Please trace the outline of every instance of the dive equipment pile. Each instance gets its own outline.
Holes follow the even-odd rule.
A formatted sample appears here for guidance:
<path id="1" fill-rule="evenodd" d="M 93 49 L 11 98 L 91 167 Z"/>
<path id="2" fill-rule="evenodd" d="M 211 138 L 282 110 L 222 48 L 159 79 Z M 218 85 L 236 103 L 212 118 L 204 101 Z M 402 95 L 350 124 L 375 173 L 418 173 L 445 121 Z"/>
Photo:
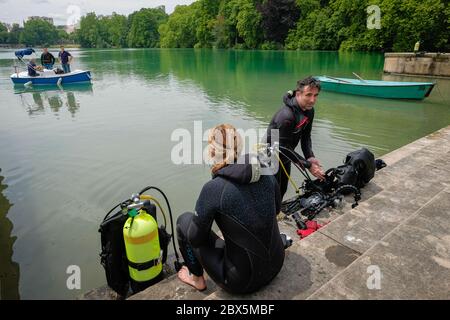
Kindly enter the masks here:
<path id="1" fill-rule="evenodd" d="M 287 200 L 282 203 L 281 211 L 294 220 L 299 230 L 305 230 L 297 234 L 303 237 L 311 233 L 308 230 L 316 231 L 319 227 L 313 228 L 310 222 L 325 208 L 338 208 L 343 206 L 344 195 L 353 194 L 353 200 L 352 208 L 355 208 L 361 198 L 361 193 L 360 189 L 366 185 L 374 176 L 375 171 L 385 167 L 386 163 L 380 159 L 374 159 L 374 155 L 366 148 L 362 148 L 352 152 L 347 155 L 343 165 L 325 171 L 325 180 L 312 180 L 307 171 L 311 164 L 296 152 L 275 144 L 275 146 L 267 149 L 269 154 L 275 153 L 281 167 L 284 171 L 295 190 L 298 195 L 291 199 Z M 300 189 L 295 183 L 289 175 L 279 157 L 276 153 L 282 155 L 289 160 L 300 172 L 306 178 Z"/>

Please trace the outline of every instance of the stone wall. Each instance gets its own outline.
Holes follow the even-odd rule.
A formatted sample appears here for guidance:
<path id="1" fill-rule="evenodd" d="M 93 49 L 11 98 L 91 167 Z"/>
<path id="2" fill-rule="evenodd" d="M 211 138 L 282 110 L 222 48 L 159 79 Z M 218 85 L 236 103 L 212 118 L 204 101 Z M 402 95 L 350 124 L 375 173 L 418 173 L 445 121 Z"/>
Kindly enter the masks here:
<path id="1" fill-rule="evenodd" d="M 391 73 L 405 74 L 418 75 L 437 76 L 450 77 L 450 53 L 425 53 L 421 54 L 409 53 L 385 53 L 384 72 Z"/>

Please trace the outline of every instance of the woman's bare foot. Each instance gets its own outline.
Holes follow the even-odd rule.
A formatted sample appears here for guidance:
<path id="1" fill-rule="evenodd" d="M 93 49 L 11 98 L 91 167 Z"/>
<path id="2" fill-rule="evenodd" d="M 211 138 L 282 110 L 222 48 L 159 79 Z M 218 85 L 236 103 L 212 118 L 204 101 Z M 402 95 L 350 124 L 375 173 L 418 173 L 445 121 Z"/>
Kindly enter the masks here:
<path id="1" fill-rule="evenodd" d="M 199 277 L 192 274 L 191 274 L 186 266 L 183 266 L 178 272 L 178 278 L 183 282 L 194 287 L 195 288 L 200 291 L 202 291 L 206 289 L 206 283 L 204 277 L 202 276 Z"/>

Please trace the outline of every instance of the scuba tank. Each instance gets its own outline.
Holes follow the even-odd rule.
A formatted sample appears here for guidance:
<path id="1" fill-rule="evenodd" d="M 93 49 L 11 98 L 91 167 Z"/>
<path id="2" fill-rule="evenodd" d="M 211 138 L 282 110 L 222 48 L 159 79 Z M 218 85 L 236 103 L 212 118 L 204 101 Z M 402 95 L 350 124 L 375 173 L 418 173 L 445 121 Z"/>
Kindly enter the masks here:
<path id="1" fill-rule="evenodd" d="M 166 196 L 161 190 L 155 187 L 147 187 L 138 194 L 133 194 L 130 199 L 121 202 L 108 212 L 100 226 L 102 250 L 101 255 L 101 263 L 104 268 L 108 285 L 122 297 L 126 297 L 130 287 L 132 293 L 136 293 L 158 282 L 163 279 L 163 265 L 166 261 L 169 241 L 173 239 L 173 246 L 176 259 L 175 264 L 175 270 L 178 271 L 181 267 L 178 253 L 175 246 L 172 212 Z M 165 212 L 156 198 L 142 193 L 154 188 L 163 195 L 170 215 L 172 236 L 166 230 L 167 221 Z M 156 204 L 164 217 L 164 225 L 158 226 Z M 120 210 L 110 216 L 113 211 L 120 206 Z"/>
<path id="2" fill-rule="evenodd" d="M 156 217 L 156 206 L 148 200 L 141 203 L 139 196 L 136 200 L 137 204 L 128 206 L 128 208 L 132 207 L 128 212 L 128 218 L 123 227 L 123 236 L 128 264 L 129 274 L 131 281 L 131 286 L 134 292 L 140 291 L 160 280 L 162 275 L 162 252 L 159 239 L 158 227 Z M 138 206 L 139 211 L 135 210 Z"/>

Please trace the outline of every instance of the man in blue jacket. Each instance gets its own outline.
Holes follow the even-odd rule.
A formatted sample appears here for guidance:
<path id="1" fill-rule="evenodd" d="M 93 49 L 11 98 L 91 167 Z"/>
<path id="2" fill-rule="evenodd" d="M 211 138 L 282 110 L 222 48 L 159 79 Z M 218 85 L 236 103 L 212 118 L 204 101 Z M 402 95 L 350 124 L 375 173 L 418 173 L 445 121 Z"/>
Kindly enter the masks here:
<path id="1" fill-rule="evenodd" d="M 70 64 L 73 58 L 71 54 L 67 51 L 64 50 L 64 46 L 60 46 L 61 50 L 58 55 L 60 62 L 64 71 L 64 73 L 71 73 Z"/>

